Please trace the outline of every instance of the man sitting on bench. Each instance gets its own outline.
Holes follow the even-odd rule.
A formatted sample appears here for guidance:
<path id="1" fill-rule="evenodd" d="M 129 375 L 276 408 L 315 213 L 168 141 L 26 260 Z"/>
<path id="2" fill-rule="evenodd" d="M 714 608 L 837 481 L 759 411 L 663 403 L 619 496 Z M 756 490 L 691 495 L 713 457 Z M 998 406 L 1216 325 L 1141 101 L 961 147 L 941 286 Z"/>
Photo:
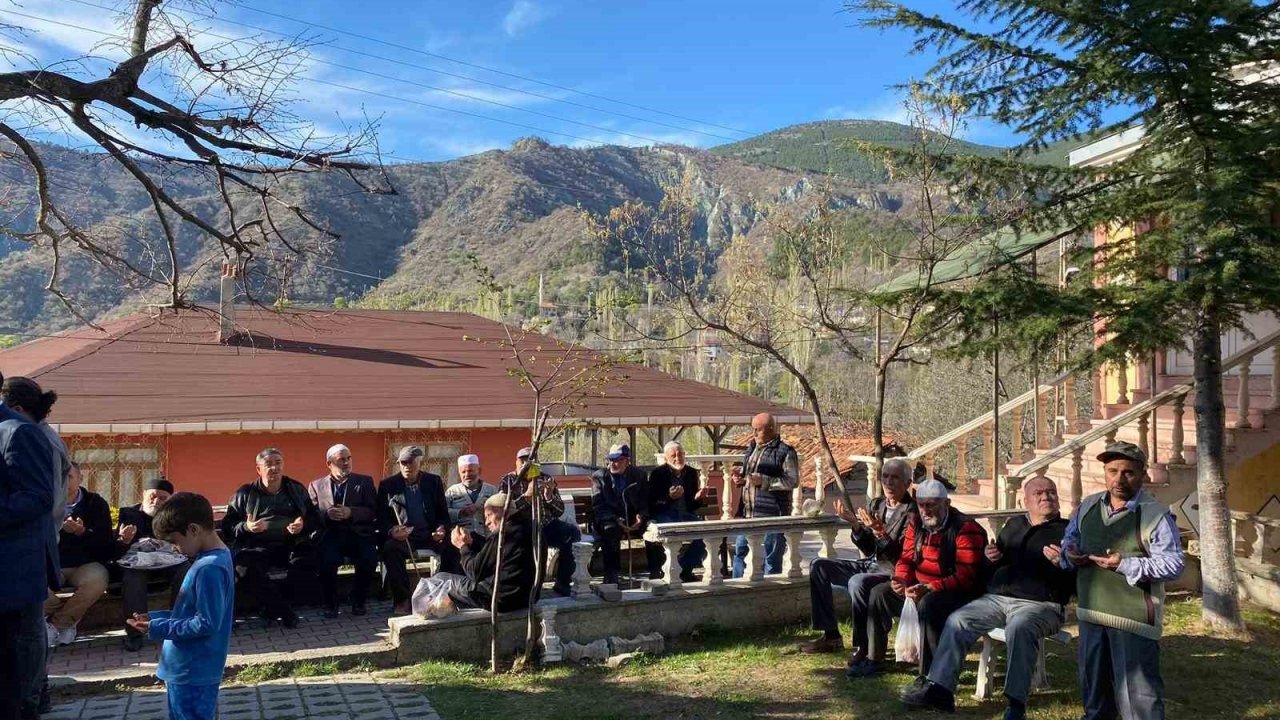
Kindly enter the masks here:
<path id="1" fill-rule="evenodd" d="M 147 645 L 147 637 L 126 622 L 137 614 L 146 614 L 148 610 L 148 583 L 152 578 L 163 577 L 170 586 L 171 604 L 189 568 L 189 562 L 178 565 L 159 569 L 135 568 L 122 568 L 121 583 L 123 618 L 126 634 L 124 646 L 127 651 L 137 652 Z M 173 484 L 161 476 L 144 481 L 142 502 L 133 506 L 120 508 L 116 532 L 117 548 L 116 560 L 124 557 L 127 552 L 142 540 L 155 537 L 152 524 L 155 514 L 174 492 Z"/>
<path id="2" fill-rule="evenodd" d="M 321 522 L 304 486 L 283 474 L 283 454 L 275 448 L 266 448 L 258 454 L 256 460 L 258 480 L 241 486 L 231 498 L 222 522 L 222 536 L 231 543 L 236 574 L 245 591 L 259 603 L 259 615 L 267 625 L 278 619 L 286 629 L 296 627 L 298 619 L 289 599 L 302 584 L 304 573 L 314 572 L 314 548 L 311 539 Z M 269 571 L 275 568 L 288 570 L 287 586 L 290 592 L 283 595 L 269 578 Z"/>
<path id="3" fill-rule="evenodd" d="M 421 470 L 424 451 L 420 446 L 408 446 L 398 454 L 400 472 L 383 480 L 378 487 L 377 504 L 387 585 L 393 600 L 393 615 L 406 615 L 410 613 L 411 586 L 406 563 L 412 559 L 416 562 L 415 552 L 430 550 L 439 555 L 442 571 L 452 573 L 461 573 L 458 550 L 448 541 L 447 534 L 451 524 L 442 477 Z"/>
<path id="4" fill-rule="evenodd" d="M 87 611 L 102 598 L 108 583 L 108 574 L 105 565 L 110 560 L 113 550 L 112 530 L 109 505 L 105 499 L 81 486 L 81 473 L 78 464 L 72 463 L 68 478 L 66 502 L 67 514 L 60 531 L 58 547 L 61 566 L 61 581 L 75 587 L 73 595 L 65 600 L 51 591 L 44 607 L 48 619 L 47 630 L 49 646 L 70 644 L 75 640 L 78 623 Z"/>
<path id="5" fill-rule="evenodd" d="M 1067 520 L 1060 516 L 1056 484 L 1047 477 L 1038 476 L 1025 481 L 1022 492 L 1027 515 L 1011 519 L 1001 531 L 996 542 L 986 547 L 985 555 L 993 567 L 986 594 L 952 613 L 947 621 L 927 675 L 927 683 L 910 687 L 902 700 L 911 709 L 927 708 L 954 711 L 954 691 L 967 651 L 983 634 L 1002 626 L 1005 630 L 1008 660 L 1004 691 L 1008 701 L 1004 720 L 1021 720 L 1026 717 L 1026 705 L 1037 664 L 1040 641 L 1059 632 L 1064 620 L 1064 606 L 1069 600 L 1074 587 L 1074 571 L 1062 569 L 1057 562 Z"/>

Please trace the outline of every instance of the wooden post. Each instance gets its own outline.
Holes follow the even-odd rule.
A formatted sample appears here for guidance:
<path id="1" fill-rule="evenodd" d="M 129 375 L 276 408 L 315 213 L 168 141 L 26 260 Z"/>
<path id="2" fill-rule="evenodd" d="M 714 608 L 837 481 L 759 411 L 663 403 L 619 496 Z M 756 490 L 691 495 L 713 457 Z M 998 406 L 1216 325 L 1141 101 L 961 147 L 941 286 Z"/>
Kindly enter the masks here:
<path id="1" fill-rule="evenodd" d="M 562 436 L 562 446 L 563 450 L 562 455 L 562 462 L 566 464 L 570 463 L 571 445 L 571 430 L 567 427 L 563 427 Z"/>
<path id="2" fill-rule="evenodd" d="M 998 477 L 1002 472 L 1001 464 L 999 459 L 1000 423 L 999 411 L 1000 403 L 999 392 L 1000 380 L 999 347 L 998 342 L 993 347 L 992 355 L 993 369 L 993 379 L 991 391 L 992 412 L 991 433 L 992 442 L 990 447 L 991 461 L 991 468 L 990 479 L 992 483 L 992 507 L 999 507 L 1000 499 L 1000 489 L 998 485 Z M 998 340 L 999 332 L 998 316 L 993 319 L 993 336 Z"/>
<path id="3" fill-rule="evenodd" d="M 1168 461 L 1171 464 L 1181 465 L 1186 464 L 1184 452 L 1184 431 L 1183 426 L 1186 394 L 1179 394 L 1173 398 L 1173 418 L 1170 430 L 1171 455 Z"/>
<path id="4" fill-rule="evenodd" d="M 1235 427 L 1239 429 L 1248 429 L 1252 427 L 1249 417 L 1251 398 L 1249 390 L 1249 385 L 1252 357 L 1246 357 L 1239 366 L 1237 402 L 1237 419 Z"/>
<path id="5" fill-rule="evenodd" d="M 592 428 L 590 431 L 591 466 L 599 467 L 599 432 L 598 428 Z"/>

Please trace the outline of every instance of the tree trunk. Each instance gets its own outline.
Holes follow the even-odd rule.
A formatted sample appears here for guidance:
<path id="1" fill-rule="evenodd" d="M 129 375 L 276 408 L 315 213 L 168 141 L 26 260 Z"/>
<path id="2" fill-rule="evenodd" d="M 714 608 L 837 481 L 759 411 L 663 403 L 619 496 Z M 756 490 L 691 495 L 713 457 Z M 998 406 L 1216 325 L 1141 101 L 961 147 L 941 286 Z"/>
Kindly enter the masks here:
<path id="1" fill-rule="evenodd" d="M 1192 348 L 1194 357 L 1197 485 L 1200 529 L 1200 552 L 1203 600 L 1202 619 L 1217 630 L 1243 632 L 1244 626 L 1237 594 L 1235 560 L 1227 495 L 1227 480 L 1225 472 L 1225 412 L 1223 396 L 1221 345 L 1221 328 L 1217 321 L 1206 318 L 1200 321 L 1194 331 Z"/>
<path id="2" fill-rule="evenodd" d="M 873 448 L 873 454 L 877 462 L 877 467 L 872 467 L 868 469 L 866 496 L 868 500 L 880 496 L 880 486 L 878 472 L 878 466 L 883 464 L 885 397 L 886 392 L 888 367 L 886 363 L 882 362 L 876 365 L 875 388 L 875 407 L 872 420 Z"/>

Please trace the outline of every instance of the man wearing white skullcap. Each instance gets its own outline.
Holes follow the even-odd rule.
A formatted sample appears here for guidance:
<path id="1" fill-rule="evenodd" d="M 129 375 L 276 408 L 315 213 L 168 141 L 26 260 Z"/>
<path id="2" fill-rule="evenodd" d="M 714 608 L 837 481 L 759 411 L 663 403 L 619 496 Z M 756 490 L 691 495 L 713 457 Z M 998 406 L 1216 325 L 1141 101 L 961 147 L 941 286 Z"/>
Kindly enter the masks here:
<path id="1" fill-rule="evenodd" d="M 951 507 L 947 489 L 939 480 L 929 478 L 916 485 L 915 498 L 918 516 L 909 523 L 903 536 L 901 551 L 890 582 L 877 586 L 870 595 L 869 652 L 866 658 L 848 668 L 847 675 L 854 678 L 875 676 L 883 672 L 890 630 L 893 622 L 902 612 L 905 602 L 914 602 L 921 627 L 917 684 L 923 684 L 947 619 L 952 612 L 980 595 L 984 588 L 982 568 L 987 541 L 985 530 L 962 512 Z"/>
<path id="2" fill-rule="evenodd" d="M 487 500 L 498 492 L 498 488 L 494 485 L 483 482 L 479 457 L 474 454 L 465 454 L 457 458 L 457 464 L 460 481 L 447 488 L 445 493 L 450 519 L 455 526 L 461 526 L 482 536 L 488 533 L 481 510 Z"/>
<path id="3" fill-rule="evenodd" d="M 356 570 L 350 598 L 353 615 L 365 615 L 367 593 L 373 581 L 377 566 L 376 517 L 376 492 L 373 480 L 370 476 L 352 473 L 352 453 L 345 444 L 335 444 L 326 451 L 327 475 L 311 482 L 307 491 L 322 516 L 322 523 L 316 542 L 316 565 L 319 578 L 325 617 L 334 618 L 338 617 L 337 572 L 345 560 L 351 562 Z"/>

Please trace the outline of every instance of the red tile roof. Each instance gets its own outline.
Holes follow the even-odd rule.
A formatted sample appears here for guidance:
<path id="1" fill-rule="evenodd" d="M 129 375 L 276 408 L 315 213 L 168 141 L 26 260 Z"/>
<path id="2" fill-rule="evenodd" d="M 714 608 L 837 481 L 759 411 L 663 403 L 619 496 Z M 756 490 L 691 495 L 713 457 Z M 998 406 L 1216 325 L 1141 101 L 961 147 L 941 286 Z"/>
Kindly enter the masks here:
<path id="1" fill-rule="evenodd" d="M 510 350 L 497 344 L 507 339 L 502 324 L 464 313 L 427 312 L 290 310 L 278 313 L 259 308 L 238 307 L 235 323 L 245 334 L 230 344 L 216 342 L 217 317 L 206 309 L 127 318 L 105 325 L 106 334 L 86 328 L 23 344 L 0 353 L 0 373 L 31 376 L 60 395 L 50 420 L 67 432 L 135 432 L 286 429 L 397 428 L 527 426 L 532 412 L 531 394 L 510 373 Z M 614 371 L 627 377 L 606 387 L 602 397 L 587 398 L 576 416 L 610 426 L 724 424 L 746 423 L 755 412 L 771 412 L 788 422 L 808 422 L 808 413 L 639 366 L 623 364 Z M 523 337 L 523 347 L 553 348 L 554 339 L 537 335 Z"/>

